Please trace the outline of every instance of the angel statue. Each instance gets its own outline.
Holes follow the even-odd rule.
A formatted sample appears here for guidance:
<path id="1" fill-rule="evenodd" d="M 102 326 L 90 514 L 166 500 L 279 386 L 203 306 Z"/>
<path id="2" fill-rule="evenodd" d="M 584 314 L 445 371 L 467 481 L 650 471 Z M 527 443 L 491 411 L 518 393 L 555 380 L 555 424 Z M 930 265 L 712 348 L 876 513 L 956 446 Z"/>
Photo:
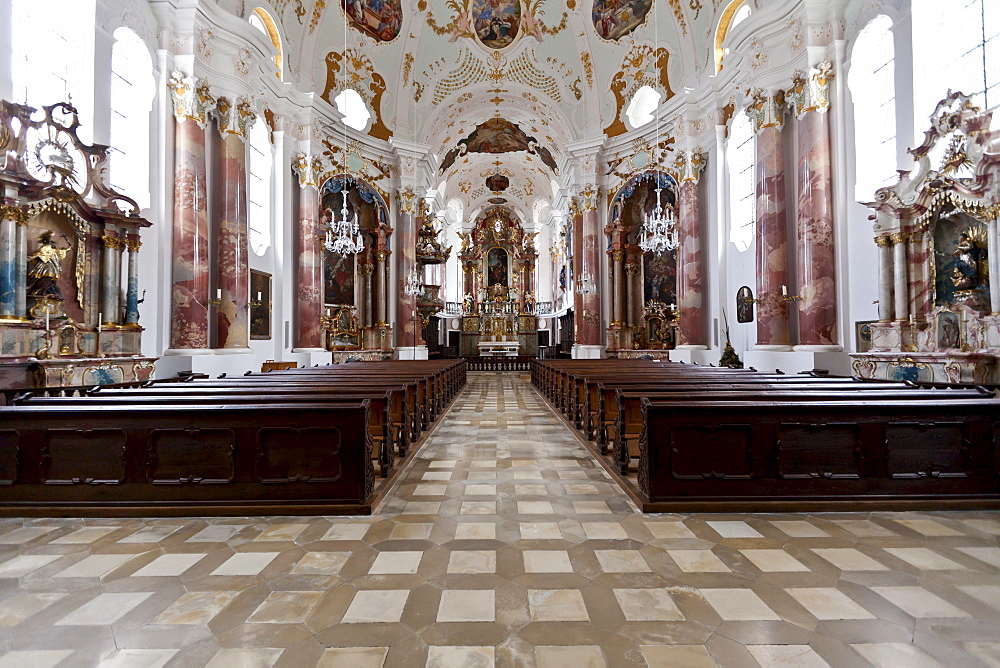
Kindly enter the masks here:
<path id="1" fill-rule="evenodd" d="M 47 231 L 38 238 L 40 245 L 36 252 L 27 258 L 27 295 L 33 297 L 54 297 L 59 300 L 63 300 L 63 296 L 57 282 L 61 274 L 61 264 L 72 247 L 59 248 L 53 240 L 53 232 Z"/>

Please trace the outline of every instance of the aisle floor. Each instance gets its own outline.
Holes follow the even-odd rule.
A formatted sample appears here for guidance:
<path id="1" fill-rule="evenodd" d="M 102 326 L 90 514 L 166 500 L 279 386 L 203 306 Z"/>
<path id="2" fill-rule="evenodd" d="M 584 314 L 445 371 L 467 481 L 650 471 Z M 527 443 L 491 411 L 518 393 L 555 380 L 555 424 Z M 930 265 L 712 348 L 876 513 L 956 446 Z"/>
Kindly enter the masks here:
<path id="1" fill-rule="evenodd" d="M 512 374 L 475 374 L 375 517 L 255 518 L 115 520 L 0 520 L 0 668 L 11 666 L 490 666 L 844 666 L 1000 666 L 1000 512 L 725 515 L 642 515 L 527 382 Z"/>

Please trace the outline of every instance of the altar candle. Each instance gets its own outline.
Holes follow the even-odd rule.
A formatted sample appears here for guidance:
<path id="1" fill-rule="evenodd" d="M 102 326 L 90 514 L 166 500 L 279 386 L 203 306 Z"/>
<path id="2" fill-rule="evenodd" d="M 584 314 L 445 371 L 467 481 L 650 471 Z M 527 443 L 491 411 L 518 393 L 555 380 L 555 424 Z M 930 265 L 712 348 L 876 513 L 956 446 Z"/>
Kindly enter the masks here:
<path id="1" fill-rule="evenodd" d="M 103 312 L 99 313 L 98 322 L 98 328 L 100 331 L 101 325 L 101 324 L 103 321 Z"/>
<path id="2" fill-rule="evenodd" d="M 259 303 L 261 300 L 262 294 L 259 290 L 256 294 L 256 299 Z"/>
<path id="3" fill-rule="evenodd" d="M 909 318 L 910 324 L 913 325 L 915 324 L 915 315 L 911 314 Z"/>
<path id="4" fill-rule="evenodd" d="M 45 328 L 47 333 L 50 328 L 50 323 L 49 321 L 50 315 L 48 311 L 46 311 L 46 315 Z"/>
<path id="5" fill-rule="evenodd" d="M 221 300 L 222 292 L 221 288 L 217 288 L 216 294 L 216 298 Z"/>
<path id="6" fill-rule="evenodd" d="M 787 287 L 786 285 L 782 285 L 782 294 L 783 296 L 787 296 L 788 292 L 787 291 Z"/>

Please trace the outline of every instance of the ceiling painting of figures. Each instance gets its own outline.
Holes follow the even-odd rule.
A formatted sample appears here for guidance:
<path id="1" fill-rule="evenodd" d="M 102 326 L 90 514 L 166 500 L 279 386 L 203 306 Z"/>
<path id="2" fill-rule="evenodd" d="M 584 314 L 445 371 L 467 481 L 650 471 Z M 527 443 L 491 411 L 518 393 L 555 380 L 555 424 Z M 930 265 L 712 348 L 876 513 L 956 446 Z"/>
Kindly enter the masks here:
<path id="1" fill-rule="evenodd" d="M 490 49 L 501 50 L 512 44 L 517 38 L 521 21 L 521 11 L 520 0 L 471 0 L 470 8 L 473 19 L 473 26 L 477 38 L 485 47 Z"/>
<path id="2" fill-rule="evenodd" d="M 363 33 L 383 42 L 390 42 L 398 36 L 401 28 L 403 19 L 401 7 L 401 0 L 342 0 L 345 11 L 352 25 Z"/>
<path id="3" fill-rule="evenodd" d="M 652 6 L 652 0 L 594 0 L 592 10 L 592 19 L 598 34 L 603 39 L 615 41 L 630 33 L 643 24 Z"/>
<path id="4" fill-rule="evenodd" d="M 503 118 L 492 118 L 478 126 L 468 137 L 459 141 L 457 145 L 446 153 L 439 172 L 443 173 L 453 166 L 459 157 L 468 153 L 486 153 L 497 154 L 511 152 L 526 151 L 532 155 L 537 155 L 548 168 L 555 172 L 559 171 L 550 150 L 540 145 L 535 138 L 529 136 L 515 124 Z"/>

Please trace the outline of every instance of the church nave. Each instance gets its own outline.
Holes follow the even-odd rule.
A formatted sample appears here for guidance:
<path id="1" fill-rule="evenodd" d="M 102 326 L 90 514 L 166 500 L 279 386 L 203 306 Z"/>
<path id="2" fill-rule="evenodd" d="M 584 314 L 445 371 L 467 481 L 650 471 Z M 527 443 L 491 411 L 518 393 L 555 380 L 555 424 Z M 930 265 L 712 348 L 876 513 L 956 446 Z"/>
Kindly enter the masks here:
<path id="1" fill-rule="evenodd" d="M 806 665 L 995 665 L 1000 652 L 994 633 L 1000 618 L 1000 524 L 993 513 L 641 515 L 529 383 L 512 374 L 475 373 L 375 516 L 130 520 L 0 520 L 0 666 L 143 665 L 529 666 Z"/>

